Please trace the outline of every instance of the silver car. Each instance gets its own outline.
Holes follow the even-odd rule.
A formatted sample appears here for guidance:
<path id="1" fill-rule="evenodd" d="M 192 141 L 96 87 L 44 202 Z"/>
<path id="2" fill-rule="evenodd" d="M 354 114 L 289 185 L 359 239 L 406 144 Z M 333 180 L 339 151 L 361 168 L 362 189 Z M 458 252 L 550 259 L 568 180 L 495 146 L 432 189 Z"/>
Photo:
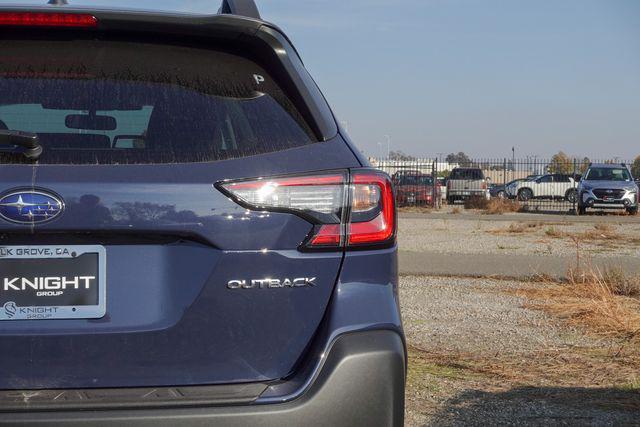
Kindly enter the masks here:
<path id="1" fill-rule="evenodd" d="M 488 200 L 490 197 L 488 186 L 488 180 L 486 179 L 482 169 L 469 167 L 470 168 L 454 168 L 449 177 L 447 184 L 447 200 L 449 204 L 453 204 L 458 200 L 465 200 L 471 197 L 480 197 Z"/>
<path id="2" fill-rule="evenodd" d="M 629 214 L 634 215 L 638 213 L 638 187 L 634 181 L 628 167 L 624 164 L 591 164 L 580 182 L 578 189 L 578 214 L 585 214 L 588 208 L 596 208 L 625 209 Z"/>

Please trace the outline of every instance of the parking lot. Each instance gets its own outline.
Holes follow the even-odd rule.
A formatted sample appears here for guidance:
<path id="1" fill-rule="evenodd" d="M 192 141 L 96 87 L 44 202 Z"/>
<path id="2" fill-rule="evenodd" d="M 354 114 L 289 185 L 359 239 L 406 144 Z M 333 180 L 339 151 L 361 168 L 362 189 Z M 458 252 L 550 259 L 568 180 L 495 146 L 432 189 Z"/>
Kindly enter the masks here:
<path id="1" fill-rule="evenodd" d="M 566 277 L 573 271 L 613 273 L 630 278 L 630 286 L 637 286 L 637 273 L 640 269 L 640 222 L 637 217 L 593 215 L 585 217 L 515 213 L 502 215 L 487 215 L 466 211 L 454 214 L 451 209 L 433 213 L 401 213 L 399 224 L 400 266 L 400 296 L 410 355 L 407 396 L 407 425 L 555 424 L 568 425 L 586 425 L 635 424 L 640 406 L 640 343 L 637 330 L 632 329 L 640 317 L 640 297 L 631 290 L 624 296 L 591 295 Z M 619 317 L 619 325 L 611 320 Z"/>

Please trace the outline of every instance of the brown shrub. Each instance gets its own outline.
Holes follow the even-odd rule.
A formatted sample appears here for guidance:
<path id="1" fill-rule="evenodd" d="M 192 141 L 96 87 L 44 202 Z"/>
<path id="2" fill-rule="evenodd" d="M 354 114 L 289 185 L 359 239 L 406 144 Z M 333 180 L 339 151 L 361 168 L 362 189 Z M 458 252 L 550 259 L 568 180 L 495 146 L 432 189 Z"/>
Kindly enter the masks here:
<path id="1" fill-rule="evenodd" d="M 485 209 L 485 213 L 490 214 L 499 214 L 515 212 L 519 212 L 522 210 L 520 204 L 516 201 L 505 199 L 490 199 Z"/>
<path id="2" fill-rule="evenodd" d="M 564 236 L 565 234 L 561 231 L 557 229 L 553 226 L 549 226 L 545 231 L 545 234 L 550 237 L 559 238 Z"/>
<path id="3" fill-rule="evenodd" d="M 482 213 L 491 214 L 501 214 L 511 212 L 517 212 L 521 211 L 521 205 L 516 201 L 496 198 L 492 199 L 488 199 L 478 196 L 467 198 L 464 204 L 465 209 L 475 209 L 485 211 Z"/>
<path id="4" fill-rule="evenodd" d="M 482 210 L 486 209 L 490 201 L 484 197 L 478 196 L 473 196 L 468 198 L 464 201 L 464 205 L 465 209 L 477 209 Z"/>

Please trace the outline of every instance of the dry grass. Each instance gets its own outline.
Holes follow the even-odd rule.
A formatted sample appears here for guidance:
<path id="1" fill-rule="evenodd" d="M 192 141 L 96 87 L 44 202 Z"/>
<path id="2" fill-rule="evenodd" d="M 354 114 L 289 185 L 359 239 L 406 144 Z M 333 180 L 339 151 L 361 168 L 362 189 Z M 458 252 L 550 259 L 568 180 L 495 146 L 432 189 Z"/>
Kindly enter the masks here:
<path id="1" fill-rule="evenodd" d="M 459 207 L 455 207 L 449 212 L 452 214 L 459 214 L 461 213 L 461 209 Z"/>
<path id="2" fill-rule="evenodd" d="M 500 214 L 517 212 L 521 212 L 521 205 L 516 201 L 505 199 L 494 198 L 492 199 L 487 199 L 484 197 L 471 197 L 466 199 L 464 205 L 465 209 L 471 209 L 480 210 L 487 214 Z"/>
<path id="3" fill-rule="evenodd" d="M 590 267 L 585 270 L 579 269 L 570 269 L 564 282 L 558 284 L 548 283 L 519 290 L 519 293 L 534 301 L 529 306 L 542 310 L 567 322 L 571 325 L 581 327 L 599 336 L 616 339 L 621 343 L 621 348 L 632 348 L 636 354 L 640 349 L 640 280 L 636 277 L 629 277 L 619 270 L 612 269 L 603 272 Z"/>
<path id="4" fill-rule="evenodd" d="M 472 209 L 485 210 L 487 207 L 490 201 L 484 197 L 477 196 L 473 196 L 464 200 L 464 205 L 465 209 Z"/>
<path id="5" fill-rule="evenodd" d="M 560 238 L 565 236 L 567 234 L 552 226 L 551 226 L 546 229 L 545 230 L 545 235 L 549 237 Z"/>
<path id="6" fill-rule="evenodd" d="M 594 225 L 593 229 L 588 230 L 581 232 L 566 232 L 558 229 L 552 226 L 548 227 L 544 232 L 547 237 L 559 239 L 567 239 L 572 241 L 578 245 L 581 243 L 595 244 L 602 247 L 613 248 L 640 245 L 640 238 L 636 236 L 631 236 L 627 234 L 621 234 L 617 231 L 616 227 L 609 224 L 601 223 Z"/>
<path id="7" fill-rule="evenodd" d="M 516 234 L 528 232 L 533 232 L 544 224 L 541 222 L 527 222 L 525 223 L 522 222 L 518 223 L 511 223 L 506 230 L 507 233 L 514 233 Z"/>
<path id="8" fill-rule="evenodd" d="M 406 206 L 398 207 L 398 212 L 409 213 L 431 213 L 435 210 L 430 206 L 425 206 L 427 205 L 423 206 Z"/>
<path id="9" fill-rule="evenodd" d="M 520 212 L 522 211 L 521 205 L 516 201 L 505 199 L 490 199 L 485 209 L 485 214 L 498 214 Z"/>

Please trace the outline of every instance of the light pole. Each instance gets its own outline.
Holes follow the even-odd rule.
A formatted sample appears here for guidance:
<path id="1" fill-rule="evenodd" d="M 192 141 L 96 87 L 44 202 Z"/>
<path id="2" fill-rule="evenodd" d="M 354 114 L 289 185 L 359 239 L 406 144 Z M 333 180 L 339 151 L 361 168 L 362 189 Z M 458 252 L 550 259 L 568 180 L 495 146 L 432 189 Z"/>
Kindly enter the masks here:
<path id="1" fill-rule="evenodd" d="M 391 139 L 390 135 L 386 134 L 383 136 L 386 138 L 387 142 L 387 157 L 388 159 L 390 155 L 390 151 Z"/>

